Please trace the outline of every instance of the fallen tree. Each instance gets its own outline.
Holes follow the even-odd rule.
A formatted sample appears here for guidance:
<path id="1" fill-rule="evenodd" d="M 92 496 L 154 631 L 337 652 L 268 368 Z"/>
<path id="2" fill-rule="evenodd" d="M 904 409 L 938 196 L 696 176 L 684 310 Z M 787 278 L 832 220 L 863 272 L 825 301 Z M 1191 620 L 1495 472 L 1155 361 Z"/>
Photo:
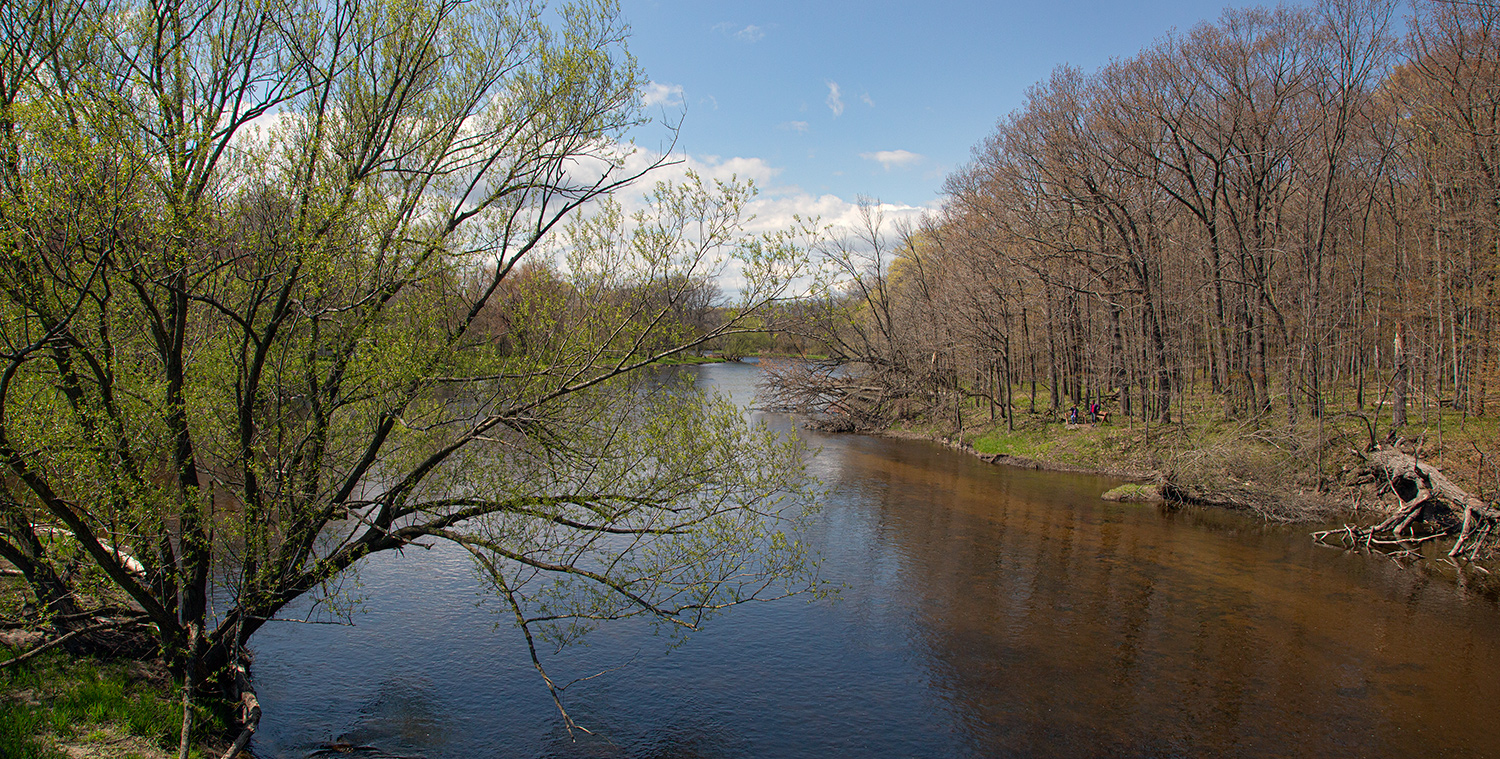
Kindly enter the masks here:
<path id="1" fill-rule="evenodd" d="M 1457 535 L 1457 539 L 1447 554 L 1449 558 L 1473 561 L 1493 557 L 1500 538 L 1500 508 L 1486 504 L 1454 483 L 1437 468 L 1395 448 L 1378 446 L 1374 450 L 1363 454 L 1368 472 L 1372 475 L 1382 491 L 1395 494 L 1401 503 L 1385 520 L 1371 526 L 1346 525 L 1343 529 L 1314 532 L 1315 540 L 1326 543 L 1336 540 L 1345 545 L 1396 546 L 1408 551 L 1421 543 Z"/>
<path id="2" fill-rule="evenodd" d="M 866 371 L 851 371 L 847 365 L 837 360 L 820 361 L 802 360 L 772 361 L 761 361 L 764 378 L 757 387 L 758 405 L 768 410 L 803 415 L 809 425 L 827 432 L 867 432 L 886 428 L 899 413 L 893 406 L 907 395 L 880 383 L 878 367 L 866 367 Z"/>

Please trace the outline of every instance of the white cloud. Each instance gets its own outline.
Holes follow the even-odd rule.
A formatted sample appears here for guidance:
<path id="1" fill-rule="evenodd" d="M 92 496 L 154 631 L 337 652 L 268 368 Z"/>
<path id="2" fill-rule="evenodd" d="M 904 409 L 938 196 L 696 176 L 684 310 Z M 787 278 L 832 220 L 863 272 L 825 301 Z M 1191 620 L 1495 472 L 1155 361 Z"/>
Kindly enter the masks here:
<path id="1" fill-rule="evenodd" d="M 904 166 L 919 162 L 924 159 L 922 155 L 905 150 L 890 150 L 861 153 L 860 158 L 878 162 L 888 171 L 892 168 Z"/>
<path id="2" fill-rule="evenodd" d="M 835 118 L 841 116 L 844 111 L 845 106 L 841 98 L 840 86 L 834 81 L 828 80 L 824 82 L 829 87 L 829 93 L 826 99 L 826 103 L 832 112 Z"/>
<path id="3" fill-rule="evenodd" d="M 750 180 L 763 189 L 768 188 L 782 170 L 759 158 L 725 157 L 714 155 L 671 156 L 673 162 L 662 165 L 646 174 L 640 183 L 619 193 L 617 199 L 630 211 L 644 207 L 642 197 L 658 181 L 674 182 L 681 181 L 690 170 L 707 180 Z M 626 158 L 621 174 L 626 175 L 637 173 L 662 160 L 662 153 L 639 148 Z"/>
<path id="4" fill-rule="evenodd" d="M 813 220 L 833 238 L 843 238 L 858 247 L 862 217 L 859 202 L 829 193 L 814 194 L 795 186 L 774 184 L 783 170 L 760 157 L 701 155 L 672 156 L 672 162 L 658 166 L 635 185 L 615 194 L 627 215 L 646 208 L 645 194 L 658 182 L 680 182 L 690 170 L 707 180 L 752 180 L 761 193 L 745 207 L 746 217 L 752 217 L 743 231 L 752 234 L 790 229 L 797 225 L 799 217 L 804 223 Z M 875 203 L 870 214 L 883 220 L 882 234 L 893 235 L 901 222 L 916 223 L 923 215 L 941 209 L 936 201 L 928 207 L 889 203 Z M 662 160 L 662 153 L 636 147 L 618 171 L 618 175 L 637 173 Z M 741 291 L 746 285 L 745 276 L 736 264 L 727 263 L 715 276 L 720 288 L 727 296 Z M 590 167 L 579 166 L 579 173 L 582 177 Z"/>
<path id="5" fill-rule="evenodd" d="M 757 232 L 791 228 L 795 215 L 805 219 L 817 218 L 820 224 L 831 228 L 831 235 L 840 236 L 849 234 L 862 223 L 858 203 L 832 194 L 813 195 L 796 188 L 790 188 L 784 191 L 765 193 L 750 204 L 750 210 L 757 214 L 752 226 Z M 901 220 L 915 221 L 932 208 L 889 203 L 877 203 L 876 207 L 888 225 Z"/>
<path id="6" fill-rule="evenodd" d="M 749 25 L 734 33 L 735 37 L 744 41 L 752 43 L 757 42 L 765 36 L 765 32 L 761 27 L 754 25 Z"/>
<path id="7" fill-rule="evenodd" d="M 712 30 L 748 43 L 753 43 L 757 42 L 765 37 L 765 28 L 752 24 L 742 27 L 727 21 L 713 25 Z"/>
<path id="8" fill-rule="evenodd" d="M 868 93 L 864 93 L 860 95 L 860 100 L 868 106 L 873 108 L 875 105 L 874 101 Z"/>
<path id="9" fill-rule="evenodd" d="M 682 105 L 684 91 L 681 85 L 668 84 L 652 81 L 647 84 L 642 93 L 642 105 L 648 107 L 656 105 L 675 107 Z"/>
<path id="10" fill-rule="evenodd" d="M 755 218 L 749 227 L 754 232 L 778 230 L 790 227 L 796 214 L 805 219 L 818 217 L 822 224 L 836 227 L 852 227 L 859 221 L 858 202 L 829 194 L 814 195 L 796 186 L 774 184 L 783 169 L 757 157 L 706 155 L 674 156 L 677 162 L 662 166 L 646 175 L 641 184 L 620 193 L 619 199 L 629 211 L 644 207 L 642 196 L 657 181 L 680 181 L 690 170 L 709 180 L 728 180 L 732 177 L 754 181 L 761 194 L 748 205 Z M 878 206 L 888 224 L 900 219 L 915 219 L 933 208 L 879 202 Z M 660 153 L 638 148 L 626 161 L 625 171 L 638 171 L 663 157 Z"/>
<path id="11" fill-rule="evenodd" d="M 807 132 L 809 128 L 809 123 L 805 121 L 788 121 L 779 125 L 779 128 L 786 130 L 795 131 L 801 133 Z"/>

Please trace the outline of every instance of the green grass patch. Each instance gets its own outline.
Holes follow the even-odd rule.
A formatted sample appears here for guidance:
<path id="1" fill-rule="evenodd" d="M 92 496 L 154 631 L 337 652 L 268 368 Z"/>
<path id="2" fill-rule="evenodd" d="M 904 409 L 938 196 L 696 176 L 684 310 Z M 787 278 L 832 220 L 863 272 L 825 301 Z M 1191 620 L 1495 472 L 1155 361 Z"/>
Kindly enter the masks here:
<path id="1" fill-rule="evenodd" d="M 60 652 L 52 652 L 0 673 L 0 757 L 22 759 L 58 759 L 67 755 L 62 746 L 81 750 L 85 756 L 138 756 L 146 759 L 175 753 L 182 717 L 177 687 L 151 665 L 127 660 L 103 661 L 91 658 L 74 658 Z M 227 730 L 227 712 L 199 709 L 195 717 L 195 735 L 220 736 Z M 9 658 L 18 652 L 0 648 L 0 658 Z M 193 755 L 208 756 L 214 752 L 199 748 Z"/>
<path id="2" fill-rule="evenodd" d="M 1031 458 L 1045 458 L 1056 446 L 1056 442 L 1047 431 L 1019 429 L 1012 431 L 1000 427 L 978 434 L 971 442 L 976 451 L 987 454 L 1001 454 Z"/>
<path id="3" fill-rule="evenodd" d="M 0 702 L 0 755 L 9 759 L 63 759 L 67 756 L 61 750 L 47 742 L 42 737 L 50 728 L 48 716 L 42 708 L 17 702 Z"/>
<path id="4" fill-rule="evenodd" d="M 1148 503 L 1163 501 L 1161 488 L 1153 484 L 1128 483 L 1112 489 L 1101 496 L 1102 500 L 1129 503 Z"/>
<path id="5" fill-rule="evenodd" d="M 974 428 L 967 440 L 979 453 L 1009 455 L 1045 462 L 1097 469 L 1134 469 L 1151 468 L 1154 464 L 1145 447 L 1145 433 L 1141 425 L 1104 424 L 1068 426 L 1038 417 L 1021 418 L 1018 428 L 1010 431 L 1002 424 Z"/>
<path id="6" fill-rule="evenodd" d="M 176 734 L 180 728 L 181 712 L 177 705 L 165 701 L 161 696 L 126 682 L 116 673 L 96 673 L 93 680 L 85 679 L 66 692 L 52 704 L 51 719 L 54 729 L 62 733 L 73 731 L 80 725 L 121 725 L 126 733 L 150 740 L 165 748 L 176 742 Z"/>

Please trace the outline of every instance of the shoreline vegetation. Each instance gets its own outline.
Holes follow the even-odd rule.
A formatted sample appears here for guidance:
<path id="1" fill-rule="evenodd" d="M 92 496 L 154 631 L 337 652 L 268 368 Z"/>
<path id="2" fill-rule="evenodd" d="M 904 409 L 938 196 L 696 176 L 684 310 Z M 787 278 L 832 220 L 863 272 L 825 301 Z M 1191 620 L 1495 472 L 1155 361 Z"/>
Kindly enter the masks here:
<path id="1" fill-rule="evenodd" d="M 1325 401 L 1319 415 L 1288 420 L 1270 412 L 1243 417 L 1228 413 L 1218 395 L 1192 383 L 1179 384 L 1171 415 L 1124 414 L 1106 397 L 1093 404 L 1061 398 L 1018 385 L 982 392 L 949 383 L 911 383 L 891 388 L 888 378 L 858 362 L 781 351 L 757 357 L 768 376 L 761 384 L 764 408 L 796 414 L 818 431 L 928 440 L 970 454 L 992 464 L 1031 469 L 1097 474 L 1129 481 L 1102 496 L 1104 500 L 1218 507 L 1251 513 L 1268 522 L 1322 528 L 1311 536 L 1322 544 L 1379 552 L 1400 560 L 1430 559 L 1491 576 L 1500 554 L 1500 470 L 1490 449 L 1500 436 L 1500 419 L 1441 403 L 1411 404 L 1401 425 L 1385 402 L 1353 408 Z M 1365 397 L 1369 389 L 1331 387 L 1334 396 Z"/>
<path id="2" fill-rule="evenodd" d="M 995 465 L 1100 475 L 1127 481 L 1101 496 L 1107 501 L 1166 502 L 1246 511 L 1270 522 L 1309 525 L 1344 524 L 1344 531 L 1379 526 L 1395 513 L 1407 517 L 1418 498 L 1447 502 L 1449 513 L 1425 512 L 1401 526 L 1410 539 L 1388 541 L 1400 551 L 1427 541 L 1473 531 L 1474 514 L 1463 522 L 1465 509 L 1494 518 L 1500 511 L 1500 471 L 1487 449 L 1500 435 L 1500 421 L 1441 406 L 1413 411 L 1404 427 L 1394 427 L 1387 408 L 1356 409 L 1285 425 L 1268 415 L 1244 420 L 1228 417 L 1213 394 L 1179 392 L 1175 418 L 1166 422 L 1121 415 L 1108 404 L 1100 404 L 1097 418 L 1081 403 L 1076 423 L 1043 392 L 1032 397 L 1022 386 L 943 404 L 934 392 L 928 402 L 908 400 L 896 414 L 873 413 L 875 405 L 849 389 L 862 381 L 854 371 L 829 384 L 828 379 L 850 365 L 784 349 L 751 354 L 770 374 L 762 384 L 770 409 L 794 413 L 813 429 L 832 434 L 851 433 L 934 442 Z M 1493 565 L 1497 547 L 1491 542 L 1463 554 Z M 1419 479 L 1412 492 L 1400 480 Z M 811 397 L 825 401 L 822 407 L 807 403 Z"/>
<path id="3" fill-rule="evenodd" d="M 75 656 L 61 650 L 53 650 L 0 670 L 0 755 L 12 759 L 164 759 L 178 755 L 182 709 L 179 696 L 180 684 L 174 681 L 163 660 L 120 657 Z M 233 737 L 226 709 L 199 709 L 195 717 L 199 725 L 189 757 L 223 757 Z M 0 659 L 9 660 L 21 654 L 31 641 L 6 636 L 7 643 L 0 646 Z"/>
<path id="4" fill-rule="evenodd" d="M 993 419 L 976 403 L 960 419 L 905 418 L 880 427 L 853 424 L 842 414 L 801 414 L 808 425 L 823 432 L 863 434 L 933 442 L 999 466 L 1101 475 L 1127 482 L 1101 495 L 1102 500 L 1225 508 L 1250 513 L 1268 522 L 1311 527 L 1340 527 L 1312 533 L 1314 539 L 1350 547 L 1376 548 L 1398 558 L 1425 558 L 1467 565 L 1488 576 L 1495 569 L 1496 548 L 1489 532 L 1474 529 L 1477 519 L 1494 519 L 1500 504 L 1482 498 L 1490 464 L 1483 448 L 1497 438 L 1496 421 L 1435 409 L 1424 424 L 1412 424 L 1376 442 L 1370 418 L 1358 415 L 1277 430 L 1206 413 L 1185 421 L 1149 425 L 1139 420 L 1108 418 L 1070 423 L 1065 416 L 1019 411 L 1011 422 Z"/>

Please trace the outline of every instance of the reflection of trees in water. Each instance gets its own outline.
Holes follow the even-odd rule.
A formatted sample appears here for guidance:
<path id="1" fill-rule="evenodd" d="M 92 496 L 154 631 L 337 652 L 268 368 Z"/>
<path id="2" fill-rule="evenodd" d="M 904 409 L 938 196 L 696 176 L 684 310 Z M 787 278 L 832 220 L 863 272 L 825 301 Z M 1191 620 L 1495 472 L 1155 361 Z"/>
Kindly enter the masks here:
<path id="1" fill-rule="evenodd" d="M 887 552 L 902 557 L 898 592 L 918 599 L 912 643 L 926 658 L 935 689 L 949 705 L 973 755 L 1253 755 L 1265 752 L 1328 756 L 1402 755 L 1418 746 L 1411 737 L 1437 721 L 1463 726 L 1455 735 L 1473 735 L 1479 705 L 1495 688 L 1454 662 L 1412 668 L 1410 650 L 1431 650 L 1434 639 L 1480 654 L 1490 672 L 1499 658 L 1495 636 L 1415 609 L 1436 602 L 1451 608 L 1450 590 L 1426 586 L 1392 567 L 1331 564 L 1299 534 L 1267 528 L 1236 515 L 1170 513 L 1134 506 L 1104 506 L 1072 489 L 1081 481 L 1064 475 L 985 470 L 943 461 L 948 455 L 903 460 L 904 447 L 890 466 L 868 474 L 885 485 L 871 490 Z M 1370 731 L 1371 716 L 1392 726 L 1389 735 Z M 1479 613 L 1493 625 L 1493 607 Z"/>
<path id="2" fill-rule="evenodd" d="M 1471 754 L 1470 747 L 1496 745 L 1494 724 L 1475 721 L 1479 704 L 1494 703 L 1497 641 L 1494 603 L 1462 603 L 1449 581 L 1428 580 L 1385 562 L 1314 547 L 1303 533 L 1263 525 L 1226 512 L 1169 511 L 1096 501 L 1113 483 L 1098 478 L 996 468 L 926 443 L 811 435 L 824 451 L 814 465 L 834 488 L 814 539 L 824 550 L 827 568 L 848 586 L 837 604 L 755 606 L 741 609 L 721 628 L 658 660 L 644 630 L 629 626 L 605 632 L 559 668 L 560 681 L 608 669 L 644 651 L 628 668 L 571 689 L 579 722 L 602 735 L 569 742 L 564 726 L 538 700 L 541 685 L 503 674 L 476 678 L 449 661 L 408 661 L 404 671 L 432 679 L 384 683 L 372 672 L 361 715 L 312 738 L 327 739 L 349 729 L 348 740 L 399 755 L 414 742 L 425 757 L 468 756 L 496 748 L 526 756 L 1049 756 L 1344 755 Z M 447 713 L 451 735 L 408 739 L 386 720 L 420 728 L 433 710 Z M 423 688 L 428 702 L 400 718 L 404 687 Z M 512 660 L 467 641 L 462 661 Z M 386 640 L 407 648 L 423 646 L 404 628 Z M 462 628 L 427 625 L 429 636 L 463 636 Z M 1418 743 L 1445 730 L 1457 737 L 1451 743 Z M 366 650 L 361 655 L 378 662 L 391 654 Z"/>

